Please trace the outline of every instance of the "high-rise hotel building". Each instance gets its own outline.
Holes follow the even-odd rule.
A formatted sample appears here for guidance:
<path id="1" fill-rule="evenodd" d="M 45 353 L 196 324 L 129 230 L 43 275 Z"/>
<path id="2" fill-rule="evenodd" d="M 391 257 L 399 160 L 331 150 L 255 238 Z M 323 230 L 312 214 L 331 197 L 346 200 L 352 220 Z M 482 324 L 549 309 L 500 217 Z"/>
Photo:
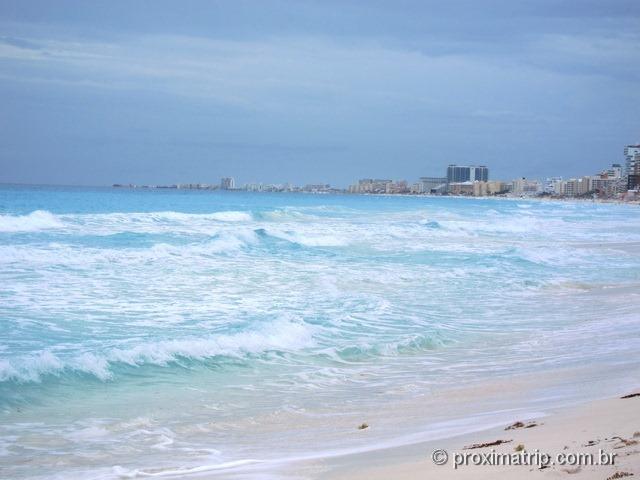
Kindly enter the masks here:
<path id="1" fill-rule="evenodd" d="M 235 181 L 233 177 L 223 177 L 222 179 L 221 177 L 220 188 L 222 190 L 231 190 L 235 189 Z"/>
<path id="2" fill-rule="evenodd" d="M 629 145 L 624 148 L 625 162 L 625 167 L 627 178 L 627 186 L 628 190 L 634 190 L 640 188 L 640 144 L 636 145 Z"/>
<path id="3" fill-rule="evenodd" d="M 489 174 L 487 166 L 461 166 L 452 164 L 447 167 L 447 183 L 454 183 L 480 181 L 488 181 Z"/>

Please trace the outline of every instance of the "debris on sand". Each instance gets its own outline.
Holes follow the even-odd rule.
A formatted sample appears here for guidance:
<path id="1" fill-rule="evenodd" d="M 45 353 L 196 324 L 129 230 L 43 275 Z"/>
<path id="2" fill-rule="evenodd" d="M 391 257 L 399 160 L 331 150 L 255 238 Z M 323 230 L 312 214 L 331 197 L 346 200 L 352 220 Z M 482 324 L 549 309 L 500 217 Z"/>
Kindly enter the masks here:
<path id="1" fill-rule="evenodd" d="M 538 422 L 532 421 L 525 423 L 521 421 L 518 421 L 510 425 L 504 429 L 507 430 L 512 430 L 522 428 L 532 428 L 538 426 Z"/>
<path id="2" fill-rule="evenodd" d="M 462 449 L 474 449 L 490 447 L 499 445 L 512 442 L 512 440 L 503 440 L 499 439 L 494 441 L 485 443 L 473 444 L 469 446 L 466 446 Z"/>
<path id="3" fill-rule="evenodd" d="M 615 480 L 620 479 L 626 477 L 633 476 L 633 473 L 621 471 L 617 472 L 614 473 L 614 474 L 607 478 L 607 480 Z"/>
<path id="4" fill-rule="evenodd" d="M 629 446 L 636 445 L 640 442 L 638 440 L 632 439 L 625 439 L 618 436 L 615 436 L 611 438 L 613 439 L 617 439 L 619 442 L 615 445 L 612 447 L 616 449 L 623 448 Z"/>
<path id="5" fill-rule="evenodd" d="M 579 466 L 575 466 L 577 467 L 570 468 L 566 468 L 562 470 L 564 472 L 570 474 L 575 474 L 581 471 L 581 467 Z"/>
<path id="6" fill-rule="evenodd" d="M 519 428 L 523 428 L 525 425 L 523 422 L 519 421 L 518 421 L 505 428 L 505 430 L 510 430 Z"/>
<path id="7" fill-rule="evenodd" d="M 366 423 L 362 423 L 362 424 L 358 426 L 359 431 L 360 430 L 363 430 L 369 428 L 369 425 Z"/>
<path id="8" fill-rule="evenodd" d="M 637 393 L 634 393 L 622 396 L 621 399 L 625 399 L 637 397 L 640 397 L 640 392 L 635 392 Z"/>

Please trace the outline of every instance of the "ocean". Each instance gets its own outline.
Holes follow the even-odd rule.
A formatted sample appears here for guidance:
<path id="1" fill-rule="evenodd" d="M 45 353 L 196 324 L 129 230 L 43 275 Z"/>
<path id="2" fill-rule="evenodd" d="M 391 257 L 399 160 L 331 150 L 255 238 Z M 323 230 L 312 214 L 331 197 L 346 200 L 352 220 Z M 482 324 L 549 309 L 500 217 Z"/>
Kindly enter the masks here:
<path id="1" fill-rule="evenodd" d="M 640 207 L 632 205 L 511 199 L 281 194 L 181 190 L 0 186 L 0 469 L 3 478 L 110 478 L 210 476 L 276 479 L 294 470 L 297 459 L 315 459 L 446 436 L 504 422 L 516 416 L 619 393 L 640 383 Z"/>

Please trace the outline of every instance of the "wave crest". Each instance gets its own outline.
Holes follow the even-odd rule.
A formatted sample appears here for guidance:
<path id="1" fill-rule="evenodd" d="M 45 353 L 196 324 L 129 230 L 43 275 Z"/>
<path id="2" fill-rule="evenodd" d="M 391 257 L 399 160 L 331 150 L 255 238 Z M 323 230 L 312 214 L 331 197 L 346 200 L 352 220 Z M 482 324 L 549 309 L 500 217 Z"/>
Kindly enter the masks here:
<path id="1" fill-rule="evenodd" d="M 204 361 L 216 357 L 242 358 L 251 355 L 257 355 L 275 351 L 295 350 L 313 346 L 314 342 L 313 335 L 316 328 L 303 322 L 287 320 L 282 320 L 265 324 L 263 328 L 234 334 L 212 335 L 204 338 L 198 337 L 190 337 L 178 340 L 167 340 L 138 344 L 126 348 L 121 346 L 112 348 L 100 353 L 85 352 L 72 354 L 57 354 L 47 350 L 32 355 L 10 359 L 0 359 L 0 382 L 38 383 L 48 376 L 61 376 L 65 374 L 88 374 L 104 382 L 114 377 L 113 367 L 119 364 L 137 367 L 147 365 L 166 366 L 183 360 Z"/>
<path id="2" fill-rule="evenodd" d="M 28 232 L 46 229 L 51 229 L 63 227 L 63 224 L 57 216 L 48 211 L 42 210 L 37 210 L 25 215 L 0 215 L 0 232 Z"/>
<path id="3" fill-rule="evenodd" d="M 268 236 L 292 243 L 309 247 L 339 247 L 348 245 L 349 242 L 342 238 L 332 235 L 311 235 L 291 230 L 286 231 L 271 229 L 261 229 L 256 229 L 256 234 L 264 236 Z"/>
<path id="4" fill-rule="evenodd" d="M 245 222 L 253 220 L 252 214 L 246 212 L 238 211 L 223 211 L 210 214 L 210 218 L 220 221 L 229 222 Z"/>

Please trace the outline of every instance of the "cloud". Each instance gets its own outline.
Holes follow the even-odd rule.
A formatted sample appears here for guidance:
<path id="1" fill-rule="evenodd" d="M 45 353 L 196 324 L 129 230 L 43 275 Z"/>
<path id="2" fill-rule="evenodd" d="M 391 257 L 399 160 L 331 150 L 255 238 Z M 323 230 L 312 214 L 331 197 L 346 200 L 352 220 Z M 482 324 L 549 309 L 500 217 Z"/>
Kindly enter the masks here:
<path id="1" fill-rule="evenodd" d="M 122 153 L 135 161 L 148 155 L 163 156 L 168 166 L 177 158 L 193 157 L 193 169 L 209 158 L 233 159 L 251 169 L 262 161 L 288 169 L 302 157 L 326 164 L 338 176 L 347 162 L 364 175 L 369 165 L 378 164 L 377 175 L 385 175 L 390 157 L 395 169 L 404 161 L 405 171 L 417 176 L 425 173 L 424 157 L 435 165 L 474 158 L 515 172 L 518 162 L 532 169 L 541 163 L 576 164 L 585 160 L 569 143 L 590 141 L 590 161 L 599 165 L 637 130 L 640 70 L 640 35 L 635 27 L 636 8 L 616 7 L 605 13 L 597 2 L 582 2 L 584 9 L 571 2 L 519 2 L 492 0 L 482 4 L 463 0 L 450 4 L 426 2 L 343 2 L 283 2 L 203 6 L 201 17 L 161 1 L 149 15 L 139 2 L 121 24 L 115 20 L 128 7 L 120 3 L 116 11 L 83 5 L 67 14 L 47 7 L 14 9 L 23 16 L 0 21 L 0 98 L 5 106 L 6 155 L 38 157 L 38 144 L 45 153 L 56 152 L 60 159 L 97 155 L 97 144 L 105 162 Z"/>
<path id="2" fill-rule="evenodd" d="M 528 49 L 526 56 L 526 61 L 533 66 L 553 70 L 563 74 L 584 75 L 597 75 L 607 77 L 616 82 L 640 82 L 640 69 L 637 64 L 640 59 L 640 30 L 636 33 L 628 32 L 621 32 L 614 35 L 610 34 L 604 36 L 584 35 L 549 34 L 540 36 Z"/>
<path id="3" fill-rule="evenodd" d="M 638 68 L 627 60 L 637 53 L 638 38 L 629 35 L 613 38 L 591 38 L 572 36 L 544 36 L 530 43 L 521 54 L 506 58 L 476 53 L 429 54 L 419 50 L 386 45 L 378 41 L 363 40 L 344 43 L 324 38 L 300 37 L 270 38 L 259 41 L 220 40 L 187 36 L 145 35 L 120 37 L 114 42 L 69 41 L 32 39 L 4 39 L 0 44 L 0 59 L 5 64 L 3 78 L 60 85 L 135 91 L 139 89 L 166 94 L 191 97 L 251 110 L 323 110 L 328 104 L 335 108 L 386 108 L 401 104 L 411 104 L 413 109 L 448 111 L 459 109 L 492 110 L 483 105 L 482 95 L 496 101 L 503 95 L 512 103 L 523 89 L 534 90 L 545 82 L 563 86 L 563 75 L 605 75 L 616 81 L 637 79 Z"/>
<path id="4" fill-rule="evenodd" d="M 9 37 L 4 36 L 4 37 L 0 36 L 0 44 L 3 44 L 21 49 L 40 50 L 42 47 L 42 45 L 36 42 L 19 38 Z"/>

